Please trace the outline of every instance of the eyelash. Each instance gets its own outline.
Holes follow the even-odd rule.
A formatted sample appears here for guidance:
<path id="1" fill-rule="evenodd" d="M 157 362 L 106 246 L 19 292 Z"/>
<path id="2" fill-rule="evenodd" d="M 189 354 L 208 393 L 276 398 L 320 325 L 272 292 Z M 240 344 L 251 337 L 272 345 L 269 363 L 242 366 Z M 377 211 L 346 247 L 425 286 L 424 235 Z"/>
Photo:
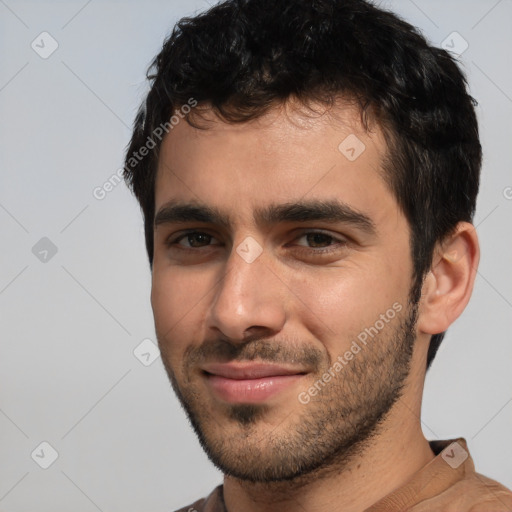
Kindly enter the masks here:
<path id="1" fill-rule="evenodd" d="M 299 246 L 298 251 L 301 252 L 307 252 L 317 254 L 327 254 L 346 246 L 349 242 L 347 240 L 339 239 L 327 233 L 320 231 L 313 230 L 311 231 L 304 231 L 293 240 L 297 240 L 308 235 L 320 234 L 337 243 L 321 248 L 315 248 Z M 191 235 L 205 235 L 212 238 L 216 237 L 205 232 L 192 230 L 188 232 L 184 233 L 173 239 L 168 239 L 166 242 L 166 246 L 170 248 L 173 246 L 177 246 L 180 241 Z M 196 252 L 202 248 L 179 247 L 180 250 L 188 252 Z"/>

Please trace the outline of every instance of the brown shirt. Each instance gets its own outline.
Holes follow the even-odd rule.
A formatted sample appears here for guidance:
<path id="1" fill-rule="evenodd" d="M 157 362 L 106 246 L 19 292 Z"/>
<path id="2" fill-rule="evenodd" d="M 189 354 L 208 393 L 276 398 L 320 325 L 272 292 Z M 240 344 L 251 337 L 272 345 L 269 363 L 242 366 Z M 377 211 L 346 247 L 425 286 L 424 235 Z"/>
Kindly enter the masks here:
<path id="1" fill-rule="evenodd" d="M 415 473 L 405 485 L 395 490 L 363 512 L 441 512 L 447 510 L 459 512 L 512 512 L 512 492 L 497 482 L 476 472 L 464 438 L 442 441 L 430 441 L 430 445 L 436 457 L 419 471 Z M 209 496 L 175 512 L 227 512 L 223 498 L 223 486 L 219 485 Z"/>

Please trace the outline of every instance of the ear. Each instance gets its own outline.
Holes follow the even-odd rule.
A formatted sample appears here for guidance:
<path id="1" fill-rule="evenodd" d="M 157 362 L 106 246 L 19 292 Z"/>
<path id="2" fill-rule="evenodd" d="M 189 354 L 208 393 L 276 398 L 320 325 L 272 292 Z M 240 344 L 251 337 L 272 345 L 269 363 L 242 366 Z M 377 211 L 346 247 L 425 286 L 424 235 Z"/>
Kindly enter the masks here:
<path id="1" fill-rule="evenodd" d="M 436 245 L 434 252 L 431 269 L 425 277 L 422 289 L 417 326 L 419 331 L 428 334 L 435 334 L 443 332 L 457 319 L 465 308 L 471 296 L 479 262 L 480 254 L 479 245 L 475 227 L 471 223 L 461 222 L 457 226 L 455 232 L 441 243 Z"/>

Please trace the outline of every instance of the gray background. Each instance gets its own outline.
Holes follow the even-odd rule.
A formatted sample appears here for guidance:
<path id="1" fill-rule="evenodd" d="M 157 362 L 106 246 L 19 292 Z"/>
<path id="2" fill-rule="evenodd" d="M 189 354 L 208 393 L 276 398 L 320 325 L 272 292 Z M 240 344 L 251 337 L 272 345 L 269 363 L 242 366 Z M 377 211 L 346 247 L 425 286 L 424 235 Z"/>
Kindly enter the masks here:
<path id="1" fill-rule="evenodd" d="M 0 140 L 0 225 L 1 233 L 0 270 L 1 351 L 0 364 L 0 511 L 7 512 L 171 511 L 206 494 L 222 480 L 201 450 L 171 390 L 159 359 L 145 367 L 154 352 L 137 359 L 133 352 L 144 339 L 155 340 L 149 300 L 150 276 L 144 248 L 142 220 L 136 203 L 122 183 L 98 200 L 92 194 L 120 168 L 135 111 L 146 89 L 145 70 L 177 19 L 208 7 L 204 1 L 26 1 L 0 0 Z M 478 470 L 512 488 L 512 394 L 512 340 L 512 286 L 510 228 L 512 209 L 511 140 L 512 98 L 512 1 L 452 1 L 402 0 L 382 3 L 421 28 L 432 43 L 439 46 L 450 36 L 456 50 L 464 42 L 450 35 L 456 30 L 470 46 L 460 57 L 477 100 L 485 157 L 476 221 L 482 248 L 482 259 L 472 300 L 459 321 L 452 327 L 427 378 L 422 421 L 427 439 L 466 436 Z M 47 30 L 60 46 L 45 60 L 31 48 L 32 40 L 47 52 L 52 43 L 38 34 Z M 47 470 L 39 467 L 52 461 L 52 451 L 40 442 L 46 441 L 59 455 Z M 46 236 L 58 250 L 53 256 L 47 241 L 38 242 Z"/>

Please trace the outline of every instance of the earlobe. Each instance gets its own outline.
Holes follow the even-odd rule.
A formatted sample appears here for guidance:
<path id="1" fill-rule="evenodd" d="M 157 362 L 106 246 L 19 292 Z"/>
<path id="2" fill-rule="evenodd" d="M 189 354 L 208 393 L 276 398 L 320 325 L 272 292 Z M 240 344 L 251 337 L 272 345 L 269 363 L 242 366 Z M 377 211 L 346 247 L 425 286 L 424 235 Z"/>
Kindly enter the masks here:
<path id="1" fill-rule="evenodd" d="M 451 324 L 458 318 L 466 306 L 471 296 L 479 261 L 479 246 L 476 231 L 472 223 L 462 222 L 457 225 L 456 231 L 440 244 L 437 245 L 433 256 L 431 269 L 424 279 L 417 325 L 419 331 L 428 334 L 436 334 L 446 331 Z"/>

